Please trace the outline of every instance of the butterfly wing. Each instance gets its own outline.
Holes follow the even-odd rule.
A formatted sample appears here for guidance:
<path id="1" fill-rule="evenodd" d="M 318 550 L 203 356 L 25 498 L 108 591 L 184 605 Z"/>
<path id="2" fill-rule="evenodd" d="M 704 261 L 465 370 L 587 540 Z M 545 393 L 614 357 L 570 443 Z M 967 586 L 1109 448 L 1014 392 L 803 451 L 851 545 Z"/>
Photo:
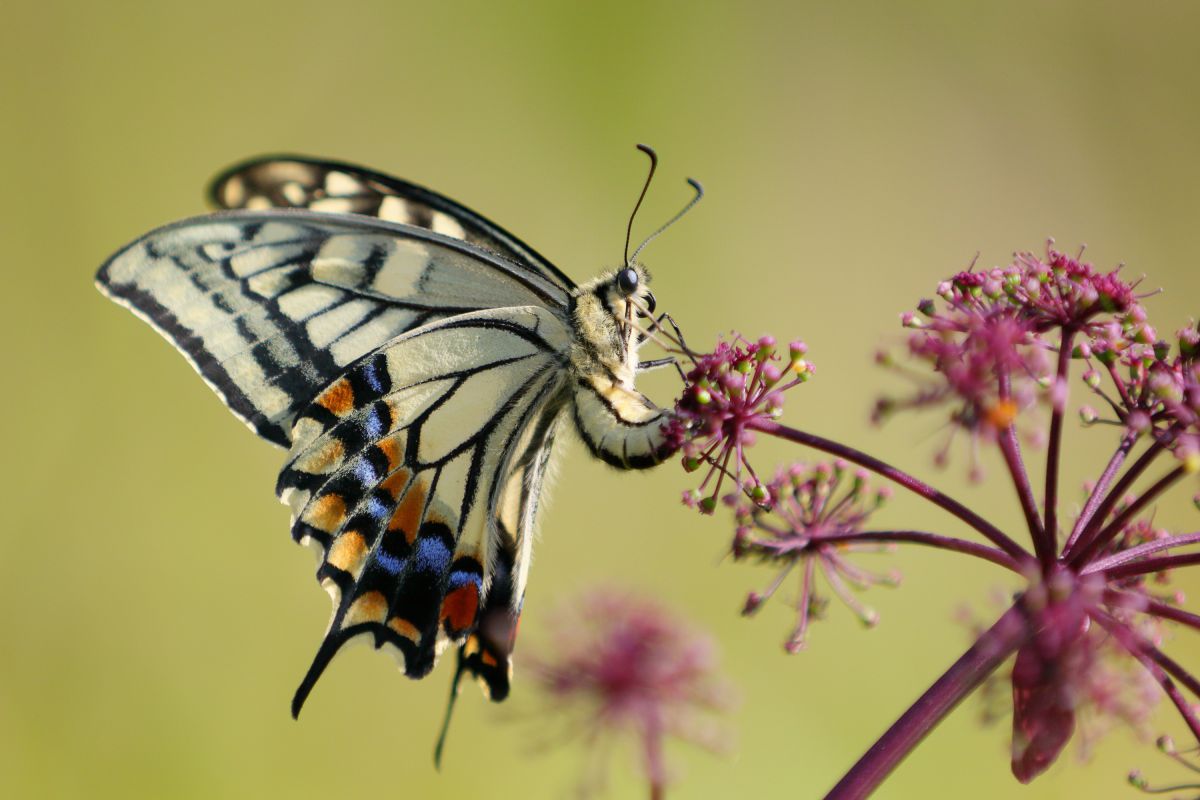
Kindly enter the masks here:
<path id="1" fill-rule="evenodd" d="M 420 186 L 352 164 L 287 155 L 258 158 L 233 166 L 215 179 L 209 190 L 210 201 L 218 207 L 230 209 L 262 209 L 274 207 L 305 208 L 326 213 L 359 214 L 426 229 L 453 238 L 460 239 L 497 254 L 565 290 L 574 289 L 574 283 L 551 263 L 508 231 L 447 197 Z"/>
<path id="2" fill-rule="evenodd" d="M 264 212 L 231 211 L 187 220 L 155 230 L 119 251 L 100 269 L 96 280 L 101 291 L 142 317 L 179 349 L 232 411 L 262 437 L 287 448 L 296 415 L 349 365 L 394 337 L 435 320 L 482 309 L 531 305 L 564 310 L 569 299 L 565 290 L 519 266 L 458 240 L 417 228 L 362 217 L 276 210 Z"/>
<path id="3" fill-rule="evenodd" d="M 289 462 L 279 477 L 278 494 L 293 510 L 293 537 L 319 547 L 322 559 L 316 575 L 334 599 L 334 613 L 321 646 L 293 701 L 295 714 L 340 646 L 358 634 L 372 634 L 376 647 L 389 646 L 399 654 L 409 677 L 423 677 L 446 645 L 476 634 L 481 619 L 516 619 L 528 560 L 528 535 L 504 527 L 515 484 L 535 494 L 541 479 L 528 477 L 544 463 L 541 446 L 565 402 L 568 382 L 565 355 L 571 336 L 557 315 L 537 306 L 476 312 L 432 323 L 392 340 L 351 367 L 297 416 Z M 517 524 L 533 524 L 527 513 L 517 517 Z"/>

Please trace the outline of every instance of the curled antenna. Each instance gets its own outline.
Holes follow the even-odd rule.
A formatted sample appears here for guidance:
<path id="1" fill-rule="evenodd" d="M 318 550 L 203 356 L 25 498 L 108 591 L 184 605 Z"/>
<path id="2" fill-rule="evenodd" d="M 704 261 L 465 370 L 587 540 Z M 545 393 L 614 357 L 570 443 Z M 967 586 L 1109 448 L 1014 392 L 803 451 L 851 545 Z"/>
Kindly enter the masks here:
<path id="1" fill-rule="evenodd" d="M 680 219 L 694 207 L 704 196 L 703 186 L 696 180 L 688 177 L 687 182 L 695 192 L 695 196 L 675 215 L 645 239 L 634 252 L 631 260 L 627 260 L 627 264 L 634 262 L 642 251 L 647 245 Z"/>
<path id="2" fill-rule="evenodd" d="M 627 227 L 627 233 L 624 250 L 625 264 L 630 263 L 629 250 L 633 222 L 646 194 L 657 167 L 658 158 L 654 149 L 644 144 L 636 144 L 637 149 L 646 154 L 650 160 L 650 167 L 639 197 L 630 216 Z"/>

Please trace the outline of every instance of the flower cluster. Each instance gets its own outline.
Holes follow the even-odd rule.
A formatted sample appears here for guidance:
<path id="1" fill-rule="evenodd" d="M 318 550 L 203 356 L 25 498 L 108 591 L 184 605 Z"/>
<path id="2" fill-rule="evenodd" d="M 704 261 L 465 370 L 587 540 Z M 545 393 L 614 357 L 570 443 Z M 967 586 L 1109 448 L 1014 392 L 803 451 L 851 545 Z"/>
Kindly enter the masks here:
<path id="1" fill-rule="evenodd" d="M 754 425 L 757 421 L 774 419 L 781 414 L 785 392 L 813 376 L 813 367 L 805 358 L 807 346 L 797 340 L 789 345 L 786 364 L 778 352 L 773 337 L 764 337 L 752 343 L 736 333 L 730 342 L 720 341 L 712 353 L 692 356 L 693 366 L 686 374 L 685 388 L 665 429 L 669 443 L 680 450 L 685 470 L 692 472 L 708 467 L 698 489 L 684 494 L 684 502 L 710 515 L 715 509 L 726 478 L 745 488 L 748 496 L 757 502 L 766 501 L 766 491 L 746 458 L 746 450 L 754 441 Z"/>
<path id="2" fill-rule="evenodd" d="M 737 517 L 733 556 L 775 566 L 779 573 L 765 591 L 749 595 L 744 612 L 753 614 L 794 570 L 801 575 L 797 622 L 786 647 L 802 649 L 808 624 L 826 605 L 815 585 L 819 572 L 830 591 L 870 624 L 876 614 L 860 604 L 853 590 L 894 580 L 892 575 L 867 572 L 847 557 L 864 549 L 915 543 L 986 560 L 1015 574 L 1023 584 L 997 622 L 982 627 L 975 643 L 879 741 L 827 796 L 863 798 L 966 694 L 996 681 L 1007 661 L 1012 713 L 1012 772 L 1027 783 L 1054 763 L 1079 726 L 1114 718 L 1141 728 L 1150 706 L 1147 687 L 1168 698 L 1200 744 L 1200 678 L 1162 651 L 1165 622 L 1200 631 L 1200 615 L 1183 609 L 1183 597 L 1168 586 L 1170 572 L 1200 563 L 1200 533 L 1177 533 L 1153 524 L 1155 504 L 1186 475 L 1200 472 L 1200 331 L 1193 323 L 1178 333 L 1173 346 L 1159 340 L 1135 294 L 1136 285 L 1048 247 L 1044 259 L 1023 252 L 1007 268 L 960 272 L 938 286 L 938 301 L 924 301 L 904 318 L 915 365 L 884 361 L 913 378 L 919 387 L 910 398 L 880 401 L 876 419 L 903 408 L 949 406 L 952 425 L 1000 451 L 1024 520 L 1029 545 L 1023 545 L 968 506 L 877 457 L 778 421 L 780 377 L 770 339 L 719 345 L 712 355 L 695 356 L 675 418 L 686 469 L 710 468 L 693 502 L 711 513 L 725 476 L 731 476 L 748 499 L 729 492 Z M 1082 366 L 1084 382 L 1112 411 L 1121 436 L 1114 453 L 1088 486 L 1082 505 L 1069 525 L 1059 490 L 1067 395 L 1073 366 Z M 880 498 L 852 466 L 875 473 L 932 503 L 987 540 L 986 544 L 938 532 L 863 529 Z M 748 467 L 745 455 L 753 434 L 774 436 L 842 459 L 831 463 L 786 468 L 765 484 Z M 1044 444 L 1045 461 L 1037 487 L 1027 469 L 1021 442 Z M 1161 456 L 1171 453 L 1175 462 L 1154 476 Z M 808 368 L 802 350 L 793 350 L 792 363 Z M 1094 410 L 1084 420 L 1101 421 Z"/>
<path id="3" fill-rule="evenodd" d="M 849 556 L 891 548 L 861 531 L 869 515 L 881 506 L 891 491 L 886 487 L 874 491 L 869 487 L 865 470 L 851 471 L 844 461 L 812 465 L 796 464 L 780 470 L 766 486 L 771 503 L 770 508 L 738 501 L 736 505 L 738 524 L 732 549 L 734 560 L 752 560 L 778 567 L 778 574 L 765 591 L 749 593 L 742 613 L 752 615 L 775 593 L 790 573 L 799 568 L 799 591 L 796 603 L 797 621 L 784 646 L 792 654 L 804 648 L 809 621 L 821 618 L 828 602 L 815 581 L 820 574 L 833 594 L 867 626 L 873 626 L 879 618 L 875 611 L 863 605 L 854 594 L 873 585 L 895 586 L 899 581 L 897 573 L 876 573 L 850 562 Z"/>
<path id="4" fill-rule="evenodd" d="M 669 778 L 663 745 L 672 737 L 715 750 L 724 749 L 724 734 L 716 718 L 733 704 L 730 687 L 718 676 L 714 641 L 652 600 L 614 589 L 595 589 L 564 605 L 549 619 L 548 640 L 554 646 L 525 656 L 526 665 L 547 701 L 550 716 L 565 720 L 567 729 L 555 737 L 558 742 L 580 737 L 591 753 L 603 751 L 612 740 L 628 735 L 637 740 L 652 797 L 661 797 Z M 602 774 L 597 775 L 594 784 L 602 784 Z M 595 764 L 599 774 L 603 765 Z"/>
<path id="5" fill-rule="evenodd" d="M 1122 324 L 1114 323 L 1104 326 L 1078 348 L 1078 355 L 1089 364 L 1082 378 L 1092 391 L 1113 413 L 1116 419 L 1105 419 L 1089 405 L 1080 409 L 1084 423 L 1112 422 L 1123 427 L 1128 435 L 1134 438 L 1145 436 L 1174 451 L 1183 461 L 1200 459 L 1200 333 L 1194 324 L 1176 332 L 1176 344 L 1157 339 L 1153 328 L 1146 323 L 1144 312 L 1138 307 Z"/>
<path id="6" fill-rule="evenodd" d="M 876 360 L 916 383 L 916 390 L 906 397 L 879 397 L 872 418 L 878 423 L 900 410 L 950 405 L 954 428 L 967 431 L 973 441 L 971 476 L 976 479 L 983 477 L 976 454 L 980 443 L 990 443 L 1015 426 L 1020 416 L 1044 398 L 1058 411 L 1065 405 L 1067 386 L 1057 378 L 1053 359 L 1057 348 L 1060 362 L 1073 354 L 1072 343 L 1077 335 L 1098 337 L 1110 329 L 1126 330 L 1131 337 L 1146 334 L 1136 321 L 1145 314 L 1136 301 L 1133 286 L 1120 280 L 1116 271 L 1105 274 L 1048 246 L 1045 259 L 1021 252 L 1008 267 L 958 273 L 938 286 L 939 301 L 923 300 L 916 311 L 902 314 L 902 323 L 913 331 L 908 341 L 909 354 L 928 370 L 911 370 L 884 351 Z M 1031 423 L 1024 432 L 1034 443 L 1040 442 L 1041 427 Z M 1046 335 L 1055 330 L 1068 333 L 1057 345 Z M 937 453 L 938 463 L 946 463 L 950 442 Z"/>

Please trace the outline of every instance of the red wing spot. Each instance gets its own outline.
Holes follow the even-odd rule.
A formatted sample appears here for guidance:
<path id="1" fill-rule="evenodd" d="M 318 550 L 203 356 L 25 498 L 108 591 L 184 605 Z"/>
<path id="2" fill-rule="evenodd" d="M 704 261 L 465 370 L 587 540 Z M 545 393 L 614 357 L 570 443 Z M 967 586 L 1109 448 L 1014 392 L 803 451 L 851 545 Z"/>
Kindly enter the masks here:
<path id="1" fill-rule="evenodd" d="M 474 623 L 479 604 L 479 591 L 473 583 L 461 586 L 447 594 L 443 601 L 439 618 L 446 624 L 449 633 L 460 633 L 470 627 Z"/>

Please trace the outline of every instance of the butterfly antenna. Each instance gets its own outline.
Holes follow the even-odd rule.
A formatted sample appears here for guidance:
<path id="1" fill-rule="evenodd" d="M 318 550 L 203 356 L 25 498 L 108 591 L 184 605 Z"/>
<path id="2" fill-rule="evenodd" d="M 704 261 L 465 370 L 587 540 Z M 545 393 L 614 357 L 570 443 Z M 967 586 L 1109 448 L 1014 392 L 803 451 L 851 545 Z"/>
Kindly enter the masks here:
<path id="1" fill-rule="evenodd" d="M 695 195 L 679 212 L 646 238 L 638 247 L 632 256 L 632 260 L 636 261 L 637 257 L 647 245 L 684 216 L 704 197 L 704 187 L 696 180 L 688 177 L 687 182 L 695 190 Z"/>
<path id="2" fill-rule="evenodd" d="M 440 770 L 444 748 L 452 715 L 459 692 L 460 682 L 465 668 L 465 660 L 460 647 L 458 655 L 458 664 L 451 685 L 450 693 L 442 726 L 434 749 L 434 761 L 435 769 Z"/>
<path id="3" fill-rule="evenodd" d="M 633 222 L 643 201 L 656 170 L 658 159 L 656 151 L 650 146 L 643 144 L 636 144 L 637 149 L 646 154 L 650 160 L 650 167 L 639 197 L 631 214 L 628 223 L 624 251 L 624 264 L 630 264 L 629 249 Z"/>

